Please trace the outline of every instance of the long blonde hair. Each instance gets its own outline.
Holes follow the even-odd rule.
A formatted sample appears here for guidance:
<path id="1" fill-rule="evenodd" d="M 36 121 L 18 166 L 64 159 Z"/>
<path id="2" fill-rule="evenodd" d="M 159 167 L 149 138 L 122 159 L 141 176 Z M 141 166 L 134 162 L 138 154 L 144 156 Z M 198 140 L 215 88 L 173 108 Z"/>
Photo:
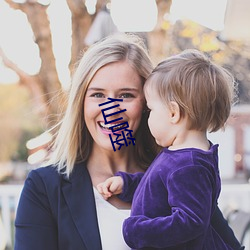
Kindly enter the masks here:
<path id="1" fill-rule="evenodd" d="M 72 84 L 69 93 L 67 107 L 56 137 L 53 145 L 53 149 L 50 162 L 56 165 L 59 172 L 66 173 L 68 177 L 73 169 L 76 162 L 86 161 L 91 153 L 93 140 L 85 124 L 84 117 L 84 100 L 88 86 L 96 73 L 101 67 L 114 62 L 125 61 L 129 63 L 138 73 L 141 76 L 143 84 L 152 71 L 153 67 L 145 47 L 139 38 L 131 35 L 114 35 L 92 45 L 84 54 L 80 60 L 72 79 Z M 149 131 L 147 123 L 148 114 L 144 113 L 140 125 L 136 133 L 136 143 L 134 152 L 134 156 L 137 161 L 139 166 L 143 168 L 148 166 L 156 155 L 157 151 L 155 142 Z"/>

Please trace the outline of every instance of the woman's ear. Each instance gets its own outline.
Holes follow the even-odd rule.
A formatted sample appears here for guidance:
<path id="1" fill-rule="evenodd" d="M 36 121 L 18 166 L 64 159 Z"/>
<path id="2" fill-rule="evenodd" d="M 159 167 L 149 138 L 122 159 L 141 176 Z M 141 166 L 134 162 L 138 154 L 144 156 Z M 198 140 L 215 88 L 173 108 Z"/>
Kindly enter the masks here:
<path id="1" fill-rule="evenodd" d="M 177 102 L 173 101 L 171 101 L 170 104 L 170 112 L 171 118 L 170 116 L 171 121 L 173 124 L 177 124 L 180 120 L 180 108 Z"/>

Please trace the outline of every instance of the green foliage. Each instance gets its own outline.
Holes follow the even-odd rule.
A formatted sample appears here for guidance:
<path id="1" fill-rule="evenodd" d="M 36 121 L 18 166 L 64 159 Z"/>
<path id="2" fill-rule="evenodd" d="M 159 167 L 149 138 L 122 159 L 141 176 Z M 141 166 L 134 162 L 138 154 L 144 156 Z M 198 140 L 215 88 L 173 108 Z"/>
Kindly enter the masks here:
<path id="1" fill-rule="evenodd" d="M 179 21 L 173 25 L 167 24 L 165 20 L 164 28 L 167 32 L 169 41 L 163 46 L 166 46 L 168 50 L 167 56 L 177 53 L 185 49 L 195 48 L 209 54 L 214 61 L 228 69 L 234 76 L 238 85 L 239 104 L 250 104 L 250 73 L 249 75 L 250 67 L 250 46 L 249 42 L 241 41 L 224 41 L 220 36 L 220 32 L 217 32 L 200 25 L 197 23 L 190 21 L 186 20 L 184 21 Z"/>

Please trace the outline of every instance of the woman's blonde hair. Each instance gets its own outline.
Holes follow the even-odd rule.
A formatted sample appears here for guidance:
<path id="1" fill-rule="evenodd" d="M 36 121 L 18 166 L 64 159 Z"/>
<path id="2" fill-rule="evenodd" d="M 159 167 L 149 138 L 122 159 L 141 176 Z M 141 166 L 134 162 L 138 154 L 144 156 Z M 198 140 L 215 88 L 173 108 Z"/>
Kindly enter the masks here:
<path id="1" fill-rule="evenodd" d="M 114 35 L 103 40 L 89 47 L 80 60 L 72 79 L 72 84 L 69 93 L 66 111 L 62 120 L 56 137 L 53 146 L 51 159 L 51 163 L 56 164 L 58 171 L 66 173 L 68 177 L 73 169 L 76 162 L 86 161 L 91 153 L 93 140 L 85 124 L 84 117 L 84 100 L 87 89 L 92 79 L 98 70 L 108 64 L 121 61 L 125 61 L 129 63 L 141 77 L 143 86 L 146 79 L 152 71 L 153 67 L 145 47 L 142 42 L 138 37 L 130 35 Z M 140 125 L 135 135 L 136 141 L 134 156 L 139 166 L 143 168 L 148 166 L 156 155 L 156 148 L 155 143 L 148 129 L 147 120 L 147 114 L 142 116 Z"/>
<path id="2" fill-rule="evenodd" d="M 197 50 L 190 50 L 185 50 L 177 55 L 170 57 L 158 64 L 146 82 L 144 89 L 150 87 L 150 91 L 155 90 L 163 102 L 171 107 L 170 102 L 174 101 L 179 105 L 181 117 L 188 116 L 188 128 L 203 131 L 207 130 L 211 132 L 215 132 L 224 126 L 230 114 L 231 106 L 234 100 L 235 81 L 231 73 L 224 68 L 214 63 L 204 54 Z"/>

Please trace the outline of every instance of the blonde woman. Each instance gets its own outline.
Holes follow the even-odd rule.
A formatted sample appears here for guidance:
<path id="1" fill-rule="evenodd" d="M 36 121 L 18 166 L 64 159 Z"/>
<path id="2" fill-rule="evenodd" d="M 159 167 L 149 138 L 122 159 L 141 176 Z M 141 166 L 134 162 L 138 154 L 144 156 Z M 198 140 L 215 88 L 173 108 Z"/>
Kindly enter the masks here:
<path id="1" fill-rule="evenodd" d="M 130 249 L 124 241 L 122 234 L 122 223 L 129 215 L 132 201 L 123 201 L 114 196 L 107 201 L 97 192 L 96 185 L 112 176 L 118 171 L 122 171 L 130 173 L 144 172 L 157 154 L 158 150 L 147 124 L 148 113 L 144 111 L 146 107 L 143 91 L 144 84 L 153 68 L 149 56 L 140 41 L 134 37 L 126 36 L 114 36 L 97 43 L 90 47 L 84 54 L 73 76 L 71 89 L 69 93 L 67 108 L 61 123 L 54 145 L 51 165 L 31 171 L 25 182 L 18 207 L 16 221 L 15 250 L 104 250 L 125 250 Z M 115 107 L 105 111 L 106 116 L 114 114 L 107 119 L 115 120 L 123 117 L 122 122 L 127 123 L 132 134 L 135 139 L 135 145 L 131 144 L 124 145 L 115 151 L 111 142 L 116 140 L 117 136 L 113 134 L 110 125 L 121 127 L 120 120 L 106 124 L 100 104 L 110 101 L 114 100 Z M 237 241 L 221 215 L 217 218 L 224 231 L 228 232 L 227 236 L 233 242 Z M 116 133 L 120 134 L 125 131 L 121 129 Z"/>

